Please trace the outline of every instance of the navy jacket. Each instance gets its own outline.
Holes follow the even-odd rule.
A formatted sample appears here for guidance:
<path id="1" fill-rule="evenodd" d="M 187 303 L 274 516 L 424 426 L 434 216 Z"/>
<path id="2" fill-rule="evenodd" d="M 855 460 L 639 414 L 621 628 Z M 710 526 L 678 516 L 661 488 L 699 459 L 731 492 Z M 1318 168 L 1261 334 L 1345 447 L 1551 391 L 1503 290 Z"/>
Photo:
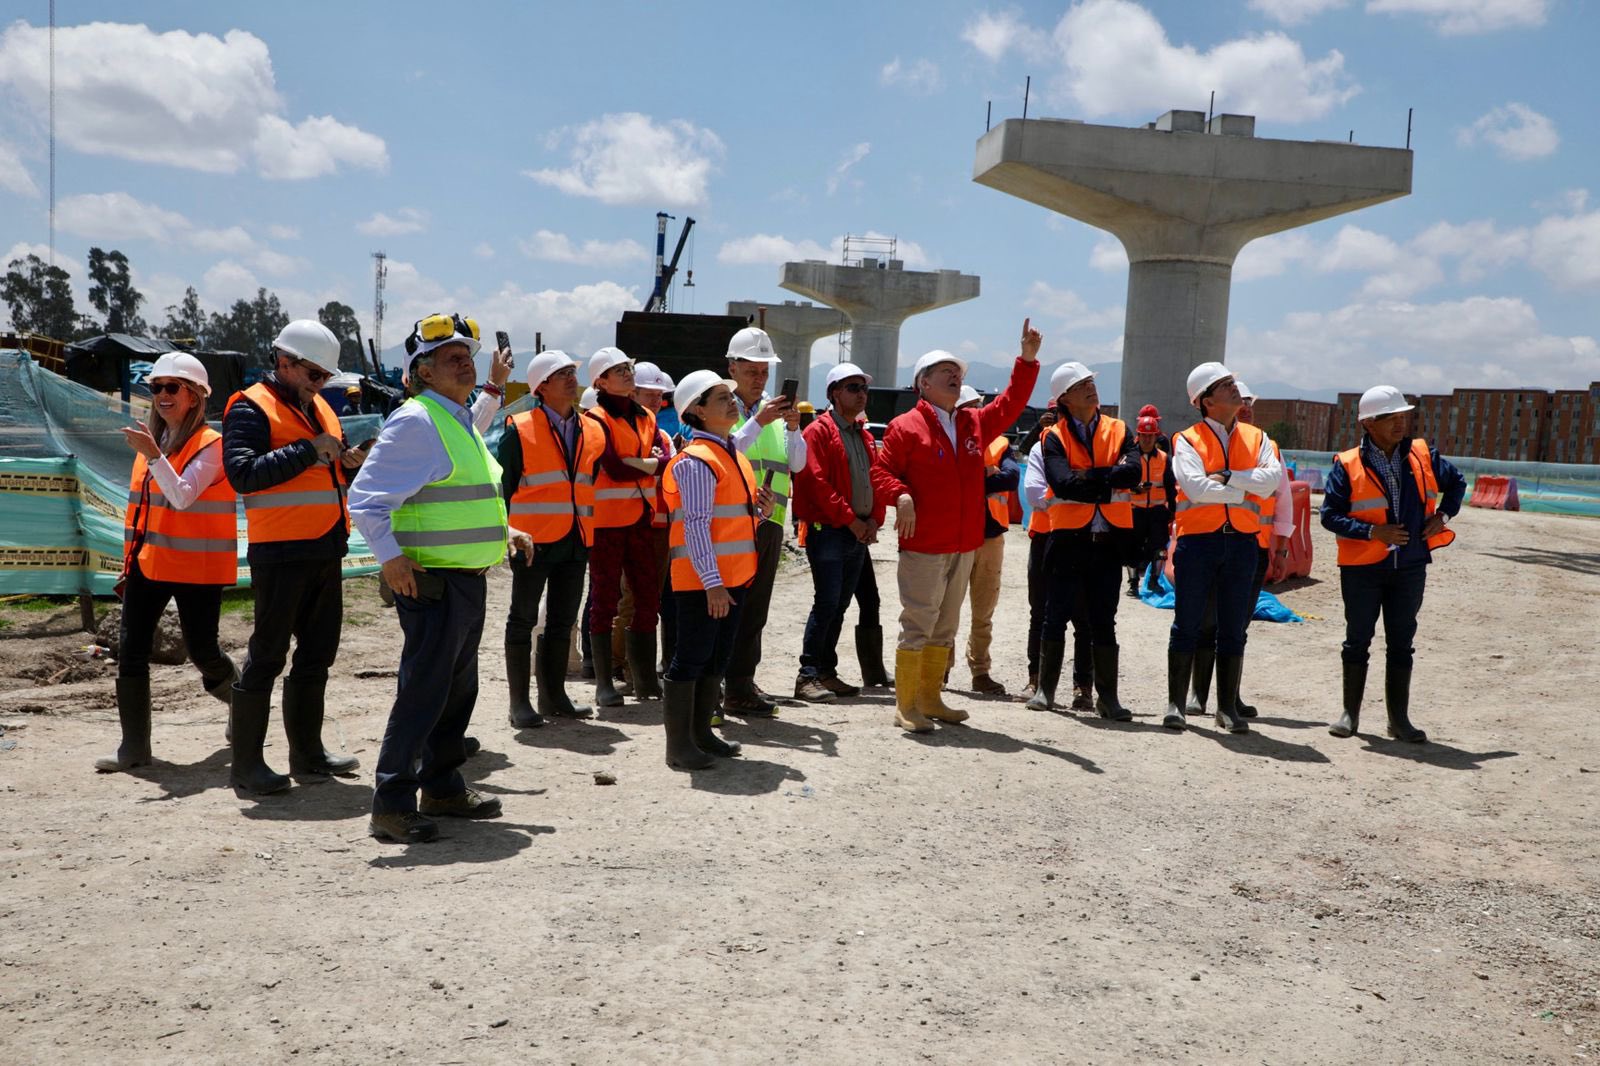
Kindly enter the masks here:
<path id="1" fill-rule="evenodd" d="M 1409 542 L 1371 566 L 1396 568 L 1425 565 L 1431 561 L 1431 553 L 1420 534 L 1425 518 L 1423 504 L 1412 474 L 1410 461 L 1406 460 L 1400 466 L 1400 516 L 1390 520 L 1404 526 L 1411 536 Z M 1320 524 L 1338 536 L 1363 540 L 1370 539 L 1371 524 L 1350 517 L 1350 482 L 1343 465 L 1336 460 L 1325 482 Z M 1437 510 L 1451 518 L 1458 514 L 1465 494 L 1466 482 L 1464 476 L 1435 449 L 1430 449 L 1433 471 L 1439 490 Z M 1382 475 L 1367 463 L 1370 476 L 1382 486 Z M 1401 441 L 1399 454 L 1403 457 L 1411 446 L 1411 439 Z M 1363 434 L 1363 460 L 1371 438 Z"/>
<path id="2" fill-rule="evenodd" d="M 1009 448 L 998 463 L 998 473 L 985 476 L 985 495 L 1006 492 L 1017 492 L 1020 483 L 1021 469 L 1012 452 Z M 1007 528 L 996 522 L 992 515 L 985 515 L 985 538 L 990 539 L 1003 534 Z"/>

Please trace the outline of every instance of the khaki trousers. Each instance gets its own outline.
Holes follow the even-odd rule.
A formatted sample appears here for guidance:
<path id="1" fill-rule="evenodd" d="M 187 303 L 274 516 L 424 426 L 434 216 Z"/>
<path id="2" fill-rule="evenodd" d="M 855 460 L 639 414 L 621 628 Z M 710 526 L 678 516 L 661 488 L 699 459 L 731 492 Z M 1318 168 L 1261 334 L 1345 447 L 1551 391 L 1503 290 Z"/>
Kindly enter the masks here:
<path id="1" fill-rule="evenodd" d="M 902 606 L 898 649 L 917 651 L 928 645 L 953 648 L 961 611 L 976 552 L 953 553 L 936 555 L 901 551 L 898 558 L 898 587 Z"/>
<path id="2" fill-rule="evenodd" d="M 999 599 L 1005 548 L 1004 534 L 986 539 L 976 552 L 970 575 L 969 592 L 971 607 L 971 624 L 967 649 L 967 663 L 973 676 L 988 674 L 992 665 L 990 655 L 993 627 L 993 615 Z"/>

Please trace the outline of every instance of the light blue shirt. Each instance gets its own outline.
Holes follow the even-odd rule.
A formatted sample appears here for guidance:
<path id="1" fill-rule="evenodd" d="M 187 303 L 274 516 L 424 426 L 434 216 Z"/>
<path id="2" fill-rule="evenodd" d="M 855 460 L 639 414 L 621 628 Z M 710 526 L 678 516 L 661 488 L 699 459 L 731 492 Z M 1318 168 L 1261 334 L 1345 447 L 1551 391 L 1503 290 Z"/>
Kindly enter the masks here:
<path id="1" fill-rule="evenodd" d="M 454 466 L 428 412 L 421 403 L 407 402 L 394 412 L 384 424 L 369 454 L 348 489 L 347 500 L 352 521 L 381 564 L 403 554 L 392 533 L 392 513 L 426 485 L 449 477 Z M 420 394 L 440 404 L 470 433 L 473 428 L 473 418 L 468 409 L 430 389 Z"/>

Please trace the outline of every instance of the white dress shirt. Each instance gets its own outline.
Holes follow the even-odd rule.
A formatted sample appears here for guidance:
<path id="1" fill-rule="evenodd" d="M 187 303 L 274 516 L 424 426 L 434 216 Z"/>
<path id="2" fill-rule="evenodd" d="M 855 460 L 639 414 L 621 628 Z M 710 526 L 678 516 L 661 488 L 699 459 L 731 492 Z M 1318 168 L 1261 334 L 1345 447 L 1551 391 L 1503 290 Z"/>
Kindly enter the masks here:
<path id="1" fill-rule="evenodd" d="M 1282 478 L 1283 470 L 1268 438 L 1263 434 L 1256 466 L 1249 470 L 1232 473 L 1227 485 L 1211 480 L 1199 455 L 1183 434 L 1173 435 L 1172 469 L 1177 487 L 1189 500 L 1203 504 L 1237 505 L 1243 503 L 1246 493 L 1257 496 L 1273 496 Z M 1218 437 L 1225 449 L 1230 444 L 1231 432 L 1219 422 L 1207 417 L 1203 421 Z"/>
<path id="2" fill-rule="evenodd" d="M 158 456 L 154 461 L 147 461 L 147 467 L 168 506 L 181 511 L 189 508 L 201 494 L 224 475 L 221 439 L 201 449 L 190 461 L 182 473 L 176 472 L 165 455 Z"/>
<path id="3" fill-rule="evenodd" d="M 1047 508 L 1049 504 L 1049 487 L 1045 476 L 1042 450 L 1043 444 L 1042 439 L 1030 449 L 1026 458 L 1024 475 L 1022 485 L 1023 495 L 1031 512 Z"/>

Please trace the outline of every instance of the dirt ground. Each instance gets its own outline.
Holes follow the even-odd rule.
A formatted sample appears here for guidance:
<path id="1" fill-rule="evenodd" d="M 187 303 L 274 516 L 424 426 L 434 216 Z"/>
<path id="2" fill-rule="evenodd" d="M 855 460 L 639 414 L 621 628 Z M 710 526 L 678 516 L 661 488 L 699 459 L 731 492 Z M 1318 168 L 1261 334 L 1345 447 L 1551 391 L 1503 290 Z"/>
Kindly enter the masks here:
<path id="1" fill-rule="evenodd" d="M 362 757 L 362 775 L 253 800 L 227 788 L 222 707 L 201 692 L 189 667 L 155 667 L 157 764 L 133 775 L 96 776 L 90 763 L 117 743 L 111 667 L 84 663 L 46 685 L 79 645 L 75 609 L 0 618 L 0 783 L 7 826 L 0 864 L 0 1062 L 1155 1062 L 1564 1062 L 1600 1056 L 1600 715 L 1600 523 L 1546 516 L 1467 511 L 1454 523 L 1460 538 L 1432 567 L 1418 647 L 1413 717 L 1431 736 L 1423 748 L 1382 740 L 1381 683 L 1375 674 L 1359 739 L 1333 740 L 1342 624 L 1331 538 L 1318 529 L 1315 575 L 1281 596 L 1307 623 L 1253 627 L 1245 690 L 1263 710 L 1251 736 L 1220 735 L 1206 719 L 1182 736 L 1159 729 L 1168 613 L 1122 601 L 1123 697 L 1138 717 L 1126 726 L 973 697 L 958 665 L 949 696 L 973 717 L 922 739 L 893 729 L 888 691 L 830 706 L 789 705 L 777 720 L 728 725 L 747 757 L 690 775 L 665 768 L 658 705 L 632 703 L 597 720 L 514 733 L 505 722 L 499 633 L 510 581 L 494 579 L 470 779 L 506 803 L 500 821 L 445 824 L 441 842 L 405 849 L 366 836 L 371 771 L 392 694 L 400 635 L 367 578 L 346 585 L 350 616 L 331 694 L 329 738 Z M 811 588 L 805 567 L 789 561 L 780 577 L 760 680 L 773 693 L 790 691 Z M 1025 683 L 1026 541 L 1010 533 L 994 672 L 1014 693 Z M 892 629 L 893 548 L 879 546 L 876 564 Z M 248 615 L 225 617 L 225 647 L 242 648 Z M 287 769 L 275 716 L 269 763 Z"/>

